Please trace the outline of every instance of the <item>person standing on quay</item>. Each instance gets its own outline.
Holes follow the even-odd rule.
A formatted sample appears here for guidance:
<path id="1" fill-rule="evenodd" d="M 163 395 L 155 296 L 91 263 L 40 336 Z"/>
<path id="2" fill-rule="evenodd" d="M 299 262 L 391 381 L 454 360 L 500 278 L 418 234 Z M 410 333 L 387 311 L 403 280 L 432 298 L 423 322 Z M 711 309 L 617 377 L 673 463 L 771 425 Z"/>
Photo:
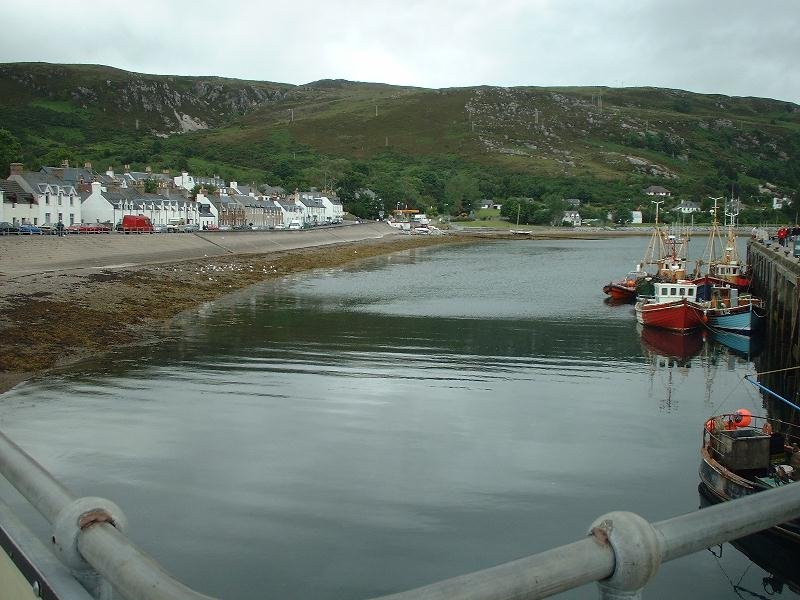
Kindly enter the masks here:
<path id="1" fill-rule="evenodd" d="M 57 234 L 61 238 L 64 234 L 64 226 L 63 221 L 59 220 L 56 226 Z"/>

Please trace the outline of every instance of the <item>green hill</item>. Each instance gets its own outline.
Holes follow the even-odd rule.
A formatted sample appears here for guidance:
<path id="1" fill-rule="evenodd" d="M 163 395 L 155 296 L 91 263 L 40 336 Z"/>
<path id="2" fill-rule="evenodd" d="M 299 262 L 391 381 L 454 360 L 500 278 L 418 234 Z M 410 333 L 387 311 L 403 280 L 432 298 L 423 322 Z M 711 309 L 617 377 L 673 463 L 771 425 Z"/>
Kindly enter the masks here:
<path id="1" fill-rule="evenodd" d="M 287 187 L 334 186 L 348 200 L 356 188 L 366 185 L 379 192 L 388 209 L 398 202 L 452 209 L 479 197 L 503 199 L 514 196 L 545 198 L 549 195 L 580 198 L 601 217 L 609 209 L 649 205 L 640 190 L 652 184 L 668 187 L 677 197 L 696 200 L 735 193 L 756 209 L 769 200 L 757 187 L 770 182 L 775 194 L 795 195 L 800 186 L 800 106 L 782 101 L 696 94 L 679 90 L 648 88 L 512 88 L 480 87 L 437 90 L 325 79 L 301 86 L 220 78 L 145 75 L 102 66 L 0 63 L 0 125 L 21 145 L 21 156 L 0 156 L 6 163 L 19 158 L 30 168 L 45 164 L 92 162 L 97 169 L 107 165 L 177 169 Z"/>

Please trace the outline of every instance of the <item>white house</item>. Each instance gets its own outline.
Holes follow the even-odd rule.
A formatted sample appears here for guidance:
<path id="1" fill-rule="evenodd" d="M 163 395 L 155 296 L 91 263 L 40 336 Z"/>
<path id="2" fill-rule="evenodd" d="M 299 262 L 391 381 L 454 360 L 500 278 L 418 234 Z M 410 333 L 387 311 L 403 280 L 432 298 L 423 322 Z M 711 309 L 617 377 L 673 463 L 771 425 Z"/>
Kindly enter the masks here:
<path id="1" fill-rule="evenodd" d="M 679 212 L 682 214 L 689 214 L 701 211 L 700 210 L 700 206 L 697 202 L 683 200 L 679 205 L 672 209 L 673 212 Z"/>
<path id="2" fill-rule="evenodd" d="M 570 211 L 565 211 L 562 218 L 562 222 L 569 223 L 575 227 L 580 227 L 582 223 L 580 215 L 577 211 L 572 210 Z"/>
<path id="3" fill-rule="evenodd" d="M 216 205 L 203 193 L 198 193 L 195 199 L 198 207 L 198 224 L 203 229 L 211 227 L 211 228 L 215 228 L 219 226 L 219 211 Z"/>
<path id="4" fill-rule="evenodd" d="M 642 211 L 637 210 L 635 211 L 631 211 L 631 223 L 634 224 L 639 224 L 643 223 L 643 216 Z"/>
<path id="5" fill-rule="evenodd" d="M 645 195 L 654 196 L 670 197 L 672 194 L 669 190 L 661 186 L 650 186 L 644 190 Z"/>
<path id="6" fill-rule="evenodd" d="M 39 225 L 39 208 L 34 199 L 33 194 L 26 192 L 17 182 L 8 180 L 0 180 L 0 222 L 9 222 L 15 225 L 28 224 Z"/>
<path id="7" fill-rule="evenodd" d="M 81 200 L 75 187 L 65 182 L 60 176 L 58 168 L 54 169 L 52 176 L 46 173 L 24 171 L 22 163 L 11 163 L 9 181 L 15 181 L 26 192 L 32 195 L 32 200 L 27 208 L 26 222 L 35 224 L 53 224 L 59 222 L 69 225 L 81 222 Z"/>
<path id="8" fill-rule="evenodd" d="M 773 197 L 773 209 L 778 210 L 782 209 L 784 205 L 791 205 L 792 203 L 789 198 L 784 196 L 783 198 L 777 197 Z"/>
<path id="9" fill-rule="evenodd" d="M 157 194 L 146 193 L 130 188 L 104 191 L 98 181 L 91 184 L 92 192 L 83 200 L 83 217 L 86 223 L 98 222 L 114 224 L 120 222 L 124 215 L 147 215 L 155 225 L 167 225 L 180 222 L 194 224 L 200 224 L 199 206 L 196 202 L 179 195 L 165 196 Z"/>

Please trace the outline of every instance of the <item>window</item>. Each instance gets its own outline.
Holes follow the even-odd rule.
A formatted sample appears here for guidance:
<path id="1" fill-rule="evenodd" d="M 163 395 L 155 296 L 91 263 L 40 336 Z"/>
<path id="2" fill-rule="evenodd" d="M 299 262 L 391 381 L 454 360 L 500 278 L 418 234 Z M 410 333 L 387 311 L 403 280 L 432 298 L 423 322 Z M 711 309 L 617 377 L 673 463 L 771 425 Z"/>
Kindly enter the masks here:
<path id="1" fill-rule="evenodd" d="M 38 225 L 38 218 L 34 217 L 33 221 L 33 225 Z"/>
<path id="2" fill-rule="evenodd" d="M 51 213 L 45 213 L 45 223 L 48 224 L 51 222 Z"/>
<path id="3" fill-rule="evenodd" d="M 44 201 L 45 205 L 49 205 L 49 202 L 50 198 L 49 193 L 45 193 L 45 196 Z"/>
<path id="4" fill-rule="evenodd" d="M 74 214 L 70 213 L 70 225 L 73 225 L 75 222 L 75 218 Z"/>
<path id="5" fill-rule="evenodd" d="M 74 199 L 73 195 L 70 195 L 70 206 L 74 206 Z"/>
<path id="6" fill-rule="evenodd" d="M 21 220 L 21 224 L 25 224 L 26 223 L 26 219 L 24 216 Z"/>
<path id="7" fill-rule="evenodd" d="M 695 290 L 694 288 L 690 288 L 688 291 L 688 295 L 690 296 L 694 296 L 695 294 Z"/>
<path id="8" fill-rule="evenodd" d="M 59 212 L 58 215 L 58 221 L 63 222 L 63 213 Z"/>
<path id="9" fill-rule="evenodd" d="M 672 287 L 670 291 L 670 295 L 675 296 L 677 291 L 676 288 Z"/>
<path id="10" fill-rule="evenodd" d="M 61 205 L 62 205 L 62 197 L 61 193 L 59 193 L 58 198 L 58 204 Z"/>
<path id="11" fill-rule="evenodd" d="M 686 294 L 686 288 L 680 288 L 679 296 L 685 296 Z"/>

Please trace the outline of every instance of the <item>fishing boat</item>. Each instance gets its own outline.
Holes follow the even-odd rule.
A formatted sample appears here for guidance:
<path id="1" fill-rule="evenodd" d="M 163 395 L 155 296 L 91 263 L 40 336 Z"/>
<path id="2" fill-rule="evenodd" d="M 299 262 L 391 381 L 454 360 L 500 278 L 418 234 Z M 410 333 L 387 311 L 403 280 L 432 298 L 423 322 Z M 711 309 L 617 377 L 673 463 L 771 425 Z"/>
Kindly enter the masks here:
<path id="1" fill-rule="evenodd" d="M 766 315 L 763 300 L 748 293 L 740 293 L 738 288 L 727 285 L 722 286 L 714 285 L 711 289 L 711 295 L 708 307 L 706 311 L 706 325 L 711 329 L 717 329 L 735 332 L 742 334 L 749 334 L 759 329 L 762 325 Z"/>
<path id="2" fill-rule="evenodd" d="M 638 264 L 636 270 L 628 272 L 622 280 L 616 282 L 612 281 L 607 284 L 603 287 L 603 292 L 608 295 L 612 299 L 619 302 L 629 302 L 635 300 L 637 293 L 637 284 L 644 278 L 648 277 L 650 274 L 642 268 L 642 264 Z"/>
<path id="3" fill-rule="evenodd" d="M 688 236 L 681 234 L 677 235 L 669 233 L 659 222 L 659 206 L 662 202 L 656 202 L 656 215 L 654 228 L 645 251 L 644 259 L 636 265 L 636 269 L 630 272 L 622 279 L 616 282 L 612 281 L 603 287 L 603 292 L 616 301 L 634 301 L 637 297 L 648 296 L 653 296 L 652 283 L 659 281 L 675 281 L 686 278 L 686 251 Z M 655 275 L 647 271 L 646 265 L 655 265 Z"/>
<path id="4" fill-rule="evenodd" d="M 727 501 L 785 485 L 800 485 L 800 425 L 769 417 L 752 415 L 747 409 L 740 409 L 733 413 L 717 415 L 706 420 L 703 428 L 699 476 L 703 487 L 716 501 Z M 794 543 L 800 543 L 800 518 L 772 527 L 769 531 Z M 765 393 L 794 410 L 796 415 L 800 413 L 799 406 L 757 381 L 754 375 L 747 375 L 743 378 Z M 784 370 L 794 370 L 800 367 L 792 367 Z"/>
<path id="5" fill-rule="evenodd" d="M 783 485 L 800 485 L 800 428 L 796 425 L 767 417 L 751 415 L 746 409 L 740 409 L 734 413 L 717 415 L 708 419 L 703 427 L 703 441 L 701 451 L 700 479 L 705 491 L 716 501 L 725 501 L 742 497 Z M 800 518 L 774 527 L 770 531 L 786 539 L 800 543 Z"/>
<path id="6" fill-rule="evenodd" d="M 723 242 L 720 226 L 717 217 L 718 208 L 716 203 L 718 199 L 714 198 L 715 203 L 712 212 L 712 223 L 705 252 L 704 259 L 699 259 L 696 264 L 694 281 L 700 286 L 700 298 L 709 299 L 712 286 L 727 285 L 742 290 L 748 290 L 752 282 L 752 272 L 741 260 L 738 253 L 735 229 L 738 212 L 735 208 L 733 197 L 725 210 L 727 231 L 726 237 Z M 707 264 L 707 273 L 701 274 L 703 264 Z"/>
<path id="7" fill-rule="evenodd" d="M 675 282 L 660 282 L 653 284 L 654 296 L 650 298 L 640 298 L 635 305 L 635 311 L 638 322 L 646 326 L 681 332 L 687 332 L 701 327 L 705 324 L 707 303 L 696 302 L 697 285 L 689 281 L 679 280 Z"/>

